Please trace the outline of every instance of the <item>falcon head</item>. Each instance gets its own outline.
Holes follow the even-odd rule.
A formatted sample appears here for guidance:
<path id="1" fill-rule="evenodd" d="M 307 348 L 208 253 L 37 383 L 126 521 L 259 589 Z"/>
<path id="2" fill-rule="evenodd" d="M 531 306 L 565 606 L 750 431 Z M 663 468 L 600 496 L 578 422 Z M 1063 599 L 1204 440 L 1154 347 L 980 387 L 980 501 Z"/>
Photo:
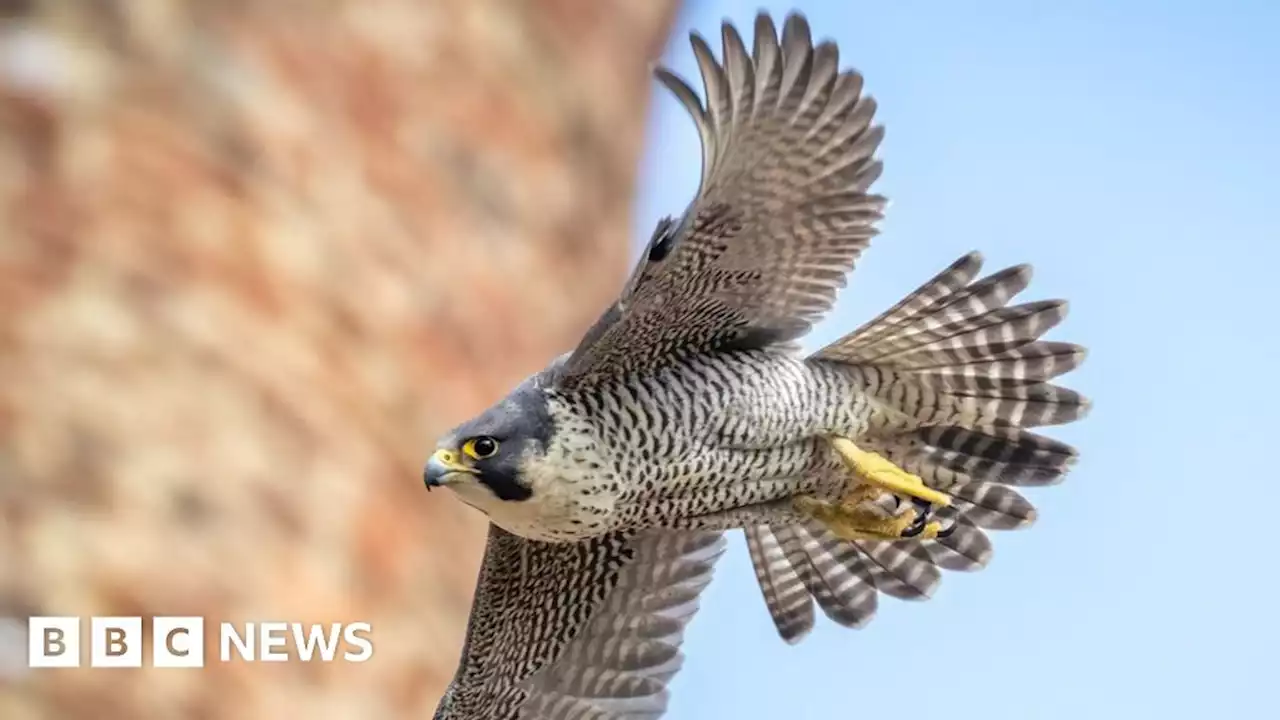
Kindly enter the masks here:
<path id="1" fill-rule="evenodd" d="M 553 425 L 545 396 L 534 377 L 524 382 L 506 397 L 479 415 L 448 432 L 438 443 L 424 470 L 424 482 L 427 488 L 447 486 L 469 504 L 485 511 L 499 503 L 520 503 L 530 499 L 536 490 L 528 469 L 545 455 L 547 444 L 552 435 Z"/>

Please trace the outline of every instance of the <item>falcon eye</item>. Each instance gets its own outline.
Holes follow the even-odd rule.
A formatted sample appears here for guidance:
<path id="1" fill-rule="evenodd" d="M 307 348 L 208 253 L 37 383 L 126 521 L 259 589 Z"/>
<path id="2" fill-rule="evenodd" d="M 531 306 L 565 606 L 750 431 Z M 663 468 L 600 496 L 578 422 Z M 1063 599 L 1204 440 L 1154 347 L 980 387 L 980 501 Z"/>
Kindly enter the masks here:
<path id="1" fill-rule="evenodd" d="M 496 453 L 498 448 L 498 443 L 493 437 L 483 436 L 468 440 L 463 447 L 463 452 L 474 459 L 482 459 L 490 457 Z"/>

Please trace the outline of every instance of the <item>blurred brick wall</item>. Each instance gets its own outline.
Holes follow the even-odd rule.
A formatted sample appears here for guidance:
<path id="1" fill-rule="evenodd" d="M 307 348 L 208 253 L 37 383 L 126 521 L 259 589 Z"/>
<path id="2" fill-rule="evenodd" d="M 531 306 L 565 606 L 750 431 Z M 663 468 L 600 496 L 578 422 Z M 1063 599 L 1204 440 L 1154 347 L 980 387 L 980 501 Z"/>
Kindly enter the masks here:
<path id="1" fill-rule="evenodd" d="M 419 470 L 437 433 L 490 402 L 573 343 L 616 289 L 626 265 L 630 205 L 650 86 L 645 67 L 664 42 L 675 0 L 352 0 L 346 1 L 0 0 L 0 615 L 201 615 L 218 620 L 371 620 L 376 651 L 367 664 L 209 664 L 198 670 L 131 670 L 47 670 L 0 682 L 0 719 L 380 718 L 429 716 L 456 663 L 481 547 L 484 521 L 445 494 L 423 492 Z"/>

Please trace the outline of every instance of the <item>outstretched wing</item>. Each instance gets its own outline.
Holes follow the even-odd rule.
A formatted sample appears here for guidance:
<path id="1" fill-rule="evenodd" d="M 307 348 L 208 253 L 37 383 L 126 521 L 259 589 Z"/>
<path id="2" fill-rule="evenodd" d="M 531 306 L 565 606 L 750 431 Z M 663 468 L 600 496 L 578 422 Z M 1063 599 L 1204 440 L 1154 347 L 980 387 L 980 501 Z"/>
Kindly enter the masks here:
<path id="1" fill-rule="evenodd" d="M 627 531 L 575 543 L 544 543 L 526 540 L 491 525 L 459 668 L 434 717 L 439 720 L 483 717 L 494 720 L 579 718 L 657 718 L 667 709 L 667 683 L 680 667 L 683 630 L 697 609 L 699 595 L 710 579 L 714 563 L 725 547 L 718 532 Z"/>
<path id="2" fill-rule="evenodd" d="M 807 22 L 798 14 L 788 15 L 780 40 L 768 15 L 756 19 L 754 49 L 749 56 L 737 31 L 727 23 L 722 27 L 723 61 L 718 64 L 705 40 L 693 33 L 692 44 L 706 89 L 706 107 L 684 81 L 665 69 L 657 75 L 691 113 L 702 139 L 703 167 L 699 193 L 681 220 L 661 223 L 622 294 L 573 352 L 559 381 L 562 385 L 656 367 L 690 354 L 768 346 L 797 339 L 829 310 L 855 261 L 875 233 L 885 200 L 866 192 L 882 170 L 874 155 L 882 138 L 882 128 L 872 123 L 876 103 L 862 94 L 863 80 L 854 70 L 839 71 L 838 49 L 831 41 L 813 45 Z"/>

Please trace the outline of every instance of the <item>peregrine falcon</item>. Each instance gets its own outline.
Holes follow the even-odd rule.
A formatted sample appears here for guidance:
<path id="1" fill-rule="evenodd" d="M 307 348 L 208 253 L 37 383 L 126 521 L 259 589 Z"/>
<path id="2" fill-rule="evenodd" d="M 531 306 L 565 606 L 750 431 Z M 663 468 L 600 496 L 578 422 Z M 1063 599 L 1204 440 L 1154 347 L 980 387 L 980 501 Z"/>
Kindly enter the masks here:
<path id="1" fill-rule="evenodd" d="M 655 659 L 675 652 L 686 609 L 667 615 L 657 608 L 672 597 L 697 596 L 692 586 L 667 586 L 681 553 L 646 549 L 742 528 L 768 609 L 782 638 L 794 643 L 813 626 L 813 603 L 846 627 L 864 624 L 875 610 L 877 592 L 904 598 L 927 597 L 940 577 L 939 569 L 971 570 L 985 565 L 991 550 L 985 531 L 1031 524 L 1036 509 L 1013 488 L 1061 480 L 1077 457 L 1073 448 L 1030 429 L 1076 421 L 1089 410 L 1085 397 L 1050 382 L 1083 362 L 1083 347 L 1039 339 L 1067 315 L 1065 301 L 1010 303 L 1030 283 L 1030 267 L 1016 266 L 983 277 L 977 252 L 962 257 L 885 312 L 817 353 L 803 357 L 796 341 L 829 311 L 882 215 L 886 199 L 869 191 L 882 168 L 875 156 L 883 135 L 858 72 L 842 69 L 832 42 L 813 43 L 804 17 L 792 13 L 779 34 L 768 15 L 757 16 L 751 53 L 732 24 L 723 25 L 721 61 L 698 34 L 691 36 L 706 101 L 668 69 L 655 74 L 691 114 L 702 140 L 701 188 L 682 217 L 660 222 L 621 293 L 574 349 L 440 440 L 423 473 L 427 488 L 446 486 L 494 524 L 463 663 L 445 704 L 457 708 L 483 694 L 487 708 L 589 706 L 631 716 L 630 693 L 656 698 L 670 671 Z M 594 634 L 656 623 L 663 632 L 611 643 Z M 646 621 L 619 614 L 647 593 L 662 599 L 645 605 Z M 582 706 L 582 692 L 605 694 Z M 627 584 L 648 573 L 650 584 Z"/>

